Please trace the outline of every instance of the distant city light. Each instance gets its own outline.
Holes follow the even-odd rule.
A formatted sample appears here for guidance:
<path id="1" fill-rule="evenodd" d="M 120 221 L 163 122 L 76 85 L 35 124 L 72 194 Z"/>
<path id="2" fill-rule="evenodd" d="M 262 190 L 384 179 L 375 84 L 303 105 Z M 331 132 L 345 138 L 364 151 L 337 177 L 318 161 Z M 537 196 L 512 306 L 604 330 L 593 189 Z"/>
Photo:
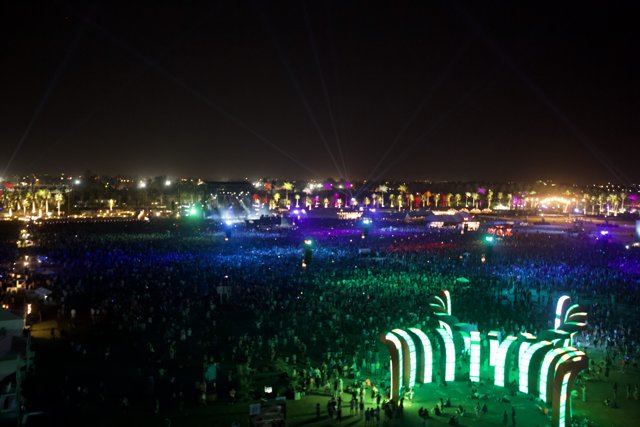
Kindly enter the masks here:
<path id="1" fill-rule="evenodd" d="M 79 179 L 75 179 L 74 182 L 75 185 L 79 185 L 81 184 L 81 180 Z"/>
<path id="2" fill-rule="evenodd" d="M 138 187 L 141 188 L 146 188 L 146 183 L 145 181 L 141 181 L 138 183 Z"/>
<path id="3" fill-rule="evenodd" d="M 609 234 L 609 231 L 607 230 L 601 230 L 600 233 L 600 235 L 605 236 Z"/>
<path id="4" fill-rule="evenodd" d="M 166 180 L 165 182 L 165 186 L 170 186 L 172 184 L 171 180 Z"/>

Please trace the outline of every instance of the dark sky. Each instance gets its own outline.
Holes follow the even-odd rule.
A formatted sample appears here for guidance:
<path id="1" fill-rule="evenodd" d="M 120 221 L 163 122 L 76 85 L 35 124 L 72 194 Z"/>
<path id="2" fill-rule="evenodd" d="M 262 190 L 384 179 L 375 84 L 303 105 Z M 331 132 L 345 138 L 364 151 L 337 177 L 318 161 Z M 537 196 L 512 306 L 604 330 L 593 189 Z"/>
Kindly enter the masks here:
<path id="1" fill-rule="evenodd" d="M 640 38 L 633 2 L 489 1 L 383 2 L 358 1 L 254 2 L 136 1 L 23 1 L 3 2 L 0 119 L 1 174 L 83 172 L 199 176 L 214 179 L 272 177 L 309 178 L 471 180 L 529 180 L 543 178 L 568 182 L 640 182 Z"/>

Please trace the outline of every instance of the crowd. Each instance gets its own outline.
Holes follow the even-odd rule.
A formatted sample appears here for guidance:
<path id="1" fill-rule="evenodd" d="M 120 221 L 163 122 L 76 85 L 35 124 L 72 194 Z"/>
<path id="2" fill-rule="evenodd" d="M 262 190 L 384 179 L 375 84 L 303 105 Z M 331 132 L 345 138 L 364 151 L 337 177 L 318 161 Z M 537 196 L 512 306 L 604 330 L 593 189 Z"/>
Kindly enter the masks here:
<path id="1" fill-rule="evenodd" d="M 580 344 L 605 348 L 613 359 L 636 363 L 638 332 L 624 317 L 638 312 L 640 273 L 624 266 L 640 262 L 640 254 L 612 244 L 606 245 L 584 238 L 555 235 L 517 234 L 489 246 L 476 234 L 399 225 L 371 230 L 365 240 L 360 232 L 345 225 L 319 224 L 295 229 L 249 230 L 238 227 L 226 235 L 218 230 L 166 228 L 149 230 L 92 232 L 90 228 L 43 230 L 37 235 L 39 250 L 54 266 L 55 274 L 33 279 L 54 292 L 47 304 L 57 322 L 50 337 L 64 343 L 67 360 L 50 390 L 67 410 L 85 415 L 99 407 L 120 411 L 143 410 L 158 414 L 186 410 L 191 404 L 204 404 L 209 399 L 235 401 L 265 397 L 264 385 L 274 385 L 272 395 L 325 392 L 337 399 L 343 392 L 354 391 L 356 403 L 365 378 L 378 378 L 383 397 L 388 367 L 379 334 L 395 327 L 425 326 L 430 319 L 429 298 L 445 287 L 452 292 L 453 313 L 463 321 L 477 324 L 481 331 L 498 329 L 507 334 L 538 331 L 550 327 L 553 299 L 561 292 L 569 293 L 579 302 L 590 303 L 590 327 L 579 339 Z M 302 240 L 313 236 L 312 262 L 302 269 Z M 368 422 L 380 417 L 378 405 L 364 409 Z M 455 280 L 464 276 L 470 283 Z"/>

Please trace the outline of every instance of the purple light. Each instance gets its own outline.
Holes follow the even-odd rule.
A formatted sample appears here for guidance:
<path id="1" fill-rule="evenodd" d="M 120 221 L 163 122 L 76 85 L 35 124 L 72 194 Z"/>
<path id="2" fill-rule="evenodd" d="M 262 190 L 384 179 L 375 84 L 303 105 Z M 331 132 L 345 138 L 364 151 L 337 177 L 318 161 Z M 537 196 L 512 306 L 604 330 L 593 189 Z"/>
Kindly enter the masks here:
<path id="1" fill-rule="evenodd" d="M 345 184 L 345 188 L 352 188 L 352 184 L 350 182 L 346 182 Z"/>
<path id="2" fill-rule="evenodd" d="M 324 185 L 323 183 L 323 187 L 326 189 L 330 189 L 334 186 L 330 183 L 325 183 Z"/>
<path id="3" fill-rule="evenodd" d="M 608 235 L 609 233 L 609 231 L 607 230 L 601 230 L 600 233 L 602 236 Z"/>

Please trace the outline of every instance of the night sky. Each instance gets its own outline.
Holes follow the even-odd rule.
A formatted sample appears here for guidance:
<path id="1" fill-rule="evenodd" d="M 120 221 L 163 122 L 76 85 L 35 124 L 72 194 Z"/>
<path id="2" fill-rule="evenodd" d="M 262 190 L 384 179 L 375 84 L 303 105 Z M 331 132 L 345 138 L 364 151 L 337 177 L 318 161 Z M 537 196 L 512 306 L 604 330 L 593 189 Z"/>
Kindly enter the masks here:
<path id="1" fill-rule="evenodd" d="M 613 181 L 625 184 L 640 182 L 640 37 L 633 2 L 449 1 L 424 2 L 314 1 L 281 2 L 107 1 L 15 1 L 4 2 L 0 11 L 2 26 L 0 129 L 0 174 L 79 172 L 89 170 L 103 174 L 187 175 L 215 179 L 272 177 L 307 178 L 470 180 L 532 180 L 540 178 L 582 183 Z"/>

